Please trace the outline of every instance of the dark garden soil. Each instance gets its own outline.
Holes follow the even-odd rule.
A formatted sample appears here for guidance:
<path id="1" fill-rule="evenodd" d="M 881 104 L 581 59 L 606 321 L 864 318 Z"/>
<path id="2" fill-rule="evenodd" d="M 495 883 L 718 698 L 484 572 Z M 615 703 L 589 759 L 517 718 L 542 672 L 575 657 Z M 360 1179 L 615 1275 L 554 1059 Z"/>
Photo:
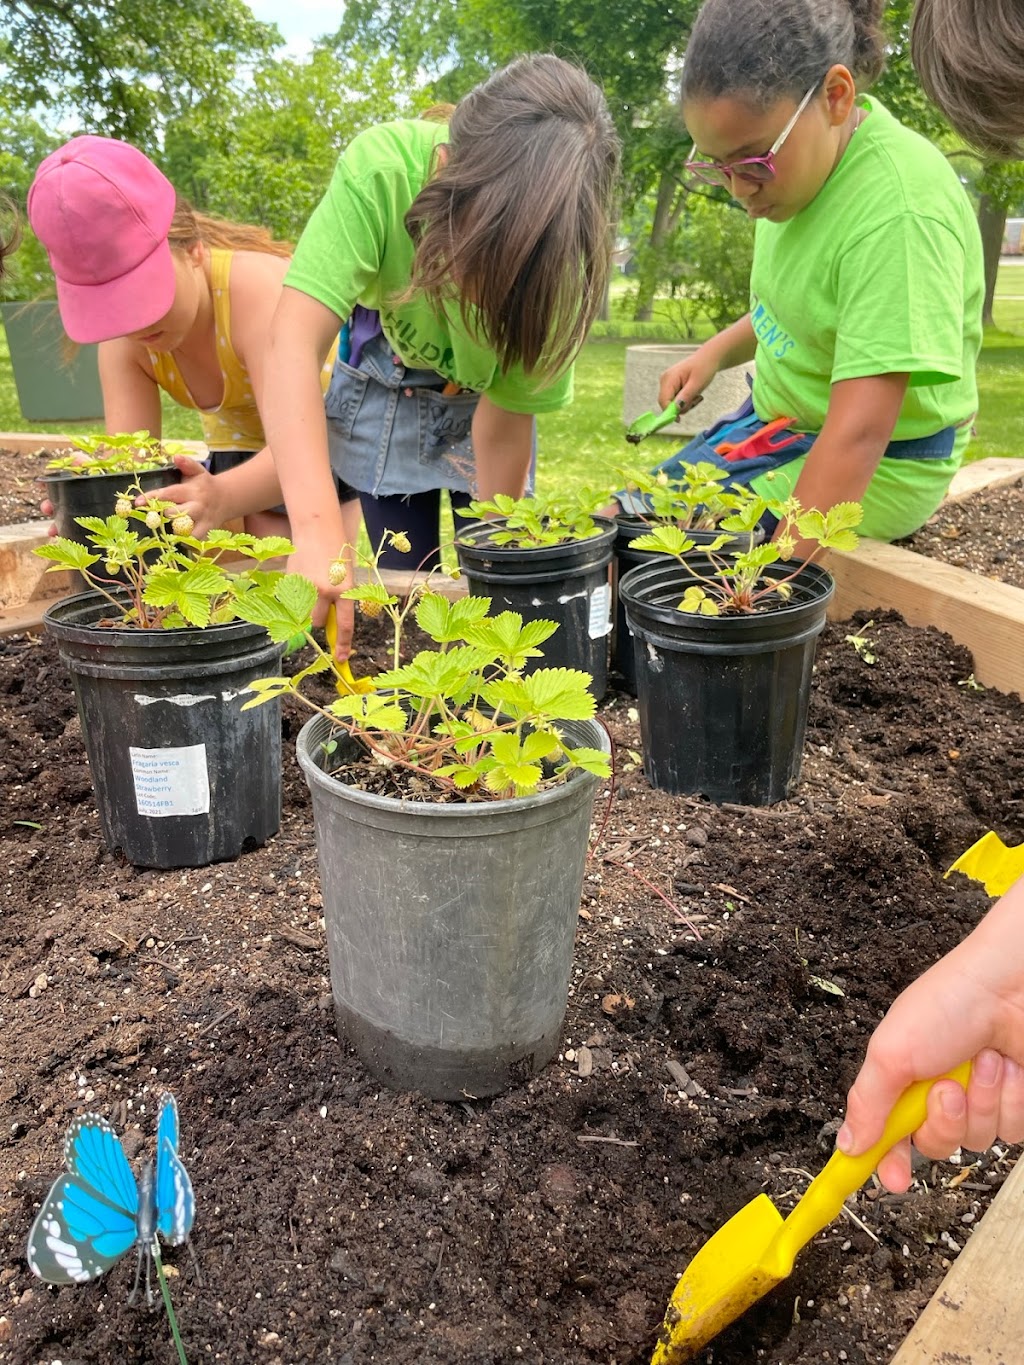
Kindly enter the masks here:
<path id="1" fill-rule="evenodd" d="M 131 1256 L 93 1286 L 52 1290 L 30 1276 L 23 1256 L 28 1228 L 61 1163 L 63 1135 L 72 1116 L 91 1109 L 111 1118 L 137 1167 L 152 1150 L 155 1099 L 168 1086 L 180 1103 L 183 1156 L 196 1186 L 195 1266 L 184 1248 L 169 1252 L 172 1291 L 190 1361 L 260 1362 L 631 1365 L 646 1361 L 674 1281 L 706 1237 L 761 1189 L 785 1211 L 828 1157 L 845 1096 L 871 1029 L 897 991 L 969 930 L 989 904 L 981 887 L 941 870 L 989 826 L 1014 843 L 1024 836 L 1024 709 L 1018 699 L 961 686 L 973 663 L 948 637 L 880 616 L 871 632 L 877 661 L 868 665 L 846 641 L 851 626 L 830 626 L 819 653 L 803 785 L 797 799 L 766 811 L 723 809 L 650 791 L 636 763 L 639 741 L 629 699 L 611 695 L 602 712 L 620 746 L 617 792 L 599 805 L 600 844 L 588 870 L 562 1054 L 528 1086 L 490 1102 L 436 1103 L 382 1089 L 335 1036 L 309 802 L 289 743 L 281 835 L 233 864 L 174 873 L 137 872 L 101 847 L 73 699 L 49 645 L 21 637 L 0 641 L 0 833 L 5 871 L 0 935 L 0 1360 L 18 1365 L 164 1365 L 175 1358 L 163 1312 L 127 1306 Z M 923 1166 L 908 1196 L 862 1191 L 853 1211 L 806 1250 L 791 1278 L 699 1357 L 716 1365 L 875 1365 L 889 1360 L 1009 1168 L 1000 1149 L 974 1164 Z M 285 718 L 288 741 L 298 732 L 298 712 Z"/>
<path id="2" fill-rule="evenodd" d="M 920 531 L 898 543 L 916 552 L 1019 587 L 1024 587 L 1024 480 L 1014 484 L 979 492 L 960 502 L 944 505 Z"/>
<path id="3" fill-rule="evenodd" d="M 41 445 L 39 450 L 31 453 L 18 453 L 0 446 L 0 525 L 7 525 L 41 518 L 39 507 L 42 494 L 35 480 L 46 472 L 46 466 L 55 455 L 56 451 Z"/>

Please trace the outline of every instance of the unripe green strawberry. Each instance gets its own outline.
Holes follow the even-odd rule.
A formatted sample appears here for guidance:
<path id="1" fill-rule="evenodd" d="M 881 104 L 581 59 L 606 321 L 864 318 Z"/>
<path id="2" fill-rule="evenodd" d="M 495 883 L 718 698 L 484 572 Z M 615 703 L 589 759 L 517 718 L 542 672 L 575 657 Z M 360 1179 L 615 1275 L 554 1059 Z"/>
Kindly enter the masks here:
<path id="1" fill-rule="evenodd" d="M 376 618 L 382 615 L 383 607 L 380 602 L 371 599 L 359 602 L 359 610 L 365 617 L 372 618 Z"/>
<path id="2" fill-rule="evenodd" d="M 174 534 L 182 536 L 190 535 L 194 528 L 194 522 L 192 517 L 186 512 L 175 517 L 172 522 L 172 529 Z"/>
<path id="3" fill-rule="evenodd" d="M 411 543 L 406 533 L 399 532 L 392 535 L 392 544 L 394 548 L 401 553 L 409 553 L 411 550 Z"/>
<path id="4" fill-rule="evenodd" d="M 131 501 L 127 498 L 118 498 L 115 504 L 115 514 L 120 517 L 127 517 L 131 513 L 133 505 Z"/>
<path id="5" fill-rule="evenodd" d="M 104 563 L 104 569 L 107 575 L 114 576 L 118 571 L 118 565 L 112 561 L 109 560 Z"/>
<path id="6" fill-rule="evenodd" d="M 157 530 L 162 526 L 163 518 L 160 512 L 154 509 L 148 512 L 145 519 L 145 523 L 148 528 L 152 530 Z"/>
<path id="7" fill-rule="evenodd" d="M 329 580 L 332 585 L 337 586 L 341 585 L 346 579 L 346 566 L 343 561 L 337 560 L 331 563 L 329 567 L 328 574 Z"/>

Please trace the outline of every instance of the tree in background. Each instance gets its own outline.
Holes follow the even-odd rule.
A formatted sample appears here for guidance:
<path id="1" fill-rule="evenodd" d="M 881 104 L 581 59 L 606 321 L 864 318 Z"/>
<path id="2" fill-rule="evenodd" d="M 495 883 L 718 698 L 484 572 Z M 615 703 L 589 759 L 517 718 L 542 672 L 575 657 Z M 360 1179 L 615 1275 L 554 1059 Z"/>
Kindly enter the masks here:
<path id="1" fill-rule="evenodd" d="M 380 121 L 406 115 L 433 102 L 430 90 L 396 70 L 395 61 L 382 55 L 371 57 L 352 47 L 341 58 L 332 50 L 318 46 L 308 60 L 263 59 L 242 88 L 236 89 L 235 112 L 230 119 L 202 108 L 168 126 L 161 166 L 177 188 L 199 207 L 233 219 L 263 223 L 281 239 L 296 239 L 325 191 L 341 149 L 358 132 Z"/>
<path id="2" fill-rule="evenodd" d="M 0 72 L 7 98 L 27 112 L 41 105 L 57 119 L 75 116 L 83 129 L 126 139 L 151 154 L 158 150 L 160 127 L 202 102 L 213 105 L 225 97 L 240 62 L 257 60 L 281 42 L 276 27 L 257 22 L 243 0 L 45 0 L 0 0 Z"/>

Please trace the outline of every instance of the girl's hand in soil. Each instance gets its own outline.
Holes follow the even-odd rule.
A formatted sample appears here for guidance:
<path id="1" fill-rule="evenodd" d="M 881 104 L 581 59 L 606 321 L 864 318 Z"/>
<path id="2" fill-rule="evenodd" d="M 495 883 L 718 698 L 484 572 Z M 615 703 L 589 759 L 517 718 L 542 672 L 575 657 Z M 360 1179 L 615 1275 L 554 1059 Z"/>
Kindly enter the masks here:
<path id="1" fill-rule="evenodd" d="M 1024 1139 L 1024 879 L 1020 880 L 993 908 L 972 934 L 900 994 L 869 1042 L 865 1062 L 849 1094 L 846 1119 L 836 1143 L 849 1156 L 864 1152 L 877 1140 L 896 1098 L 913 1082 L 939 1075 L 968 1058 L 974 1058 L 974 1069 L 966 1094 L 956 1082 L 942 1081 L 929 1094 L 927 1122 L 914 1134 L 914 1144 L 926 1158 L 943 1159 L 960 1147 L 983 1152 L 997 1139 L 1010 1143 Z M 880 1181 L 896 1193 L 908 1189 L 911 1178 L 910 1143 L 904 1141 L 878 1164 Z"/>

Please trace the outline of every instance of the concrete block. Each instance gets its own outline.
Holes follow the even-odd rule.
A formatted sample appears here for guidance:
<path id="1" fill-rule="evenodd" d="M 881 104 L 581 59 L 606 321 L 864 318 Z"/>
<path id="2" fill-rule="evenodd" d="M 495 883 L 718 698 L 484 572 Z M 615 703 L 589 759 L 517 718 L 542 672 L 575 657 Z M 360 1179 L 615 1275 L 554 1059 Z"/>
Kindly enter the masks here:
<path id="1" fill-rule="evenodd" d="M 627 426 L 646 412 L 659 409 L 658 388 L 661 374 L 672 365 L 698 349 L 696 345 L 678 345 L 660 343 L 629 346 L 626 351 L 623 415 Z M 682 416 L 679 422 L 662 428 L 668 434 L 689 437 L 705 429 L 740 405 L 749 394 L 747 376 L 753 377 L 755 366 L 751 363 L 721 371 L 704 392 L 704 401 Z"/>

